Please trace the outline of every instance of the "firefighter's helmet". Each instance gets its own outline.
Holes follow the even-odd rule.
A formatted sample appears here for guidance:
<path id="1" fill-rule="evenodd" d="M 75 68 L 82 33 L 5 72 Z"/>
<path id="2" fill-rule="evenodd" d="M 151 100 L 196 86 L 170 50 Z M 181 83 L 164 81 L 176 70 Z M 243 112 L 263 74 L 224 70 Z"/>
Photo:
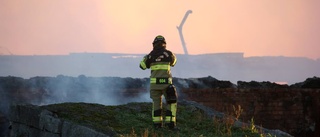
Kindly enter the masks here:
<path id="1" fill-rule="evenodd" d="M 157 42 L 162 41 L 165 45 L 166 43 L 165 38 L 161 35 L 157 35 L 159 36 L 156 36 L 152 44 L 159 43 Z"/>

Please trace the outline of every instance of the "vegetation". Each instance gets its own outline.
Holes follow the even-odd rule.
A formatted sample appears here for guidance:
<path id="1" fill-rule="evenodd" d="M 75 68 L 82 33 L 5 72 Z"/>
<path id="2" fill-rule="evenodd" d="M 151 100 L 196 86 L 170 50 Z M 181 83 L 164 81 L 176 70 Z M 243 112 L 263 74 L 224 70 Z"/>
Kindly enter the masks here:
<path id="1" fill-rule="evenodd" d="M 253 119 L 252 120 L 251 126 L 238 128 L 233 126 L 234 122 L 234 118 L 238 118 L 242 110 L 240 106 L 234 107 L 234 111 L 233 115 L 228 115 L 223 118 L 209 117 L 202 111 L 193 106 L 187 106 L 181 105 L 178 107 L 177 118 L 177 125 L 180 131 L 174 131 L 164 128 L 155 130 L 152 125 L 151 114 L 151 103 L 132 103 L 116 106 L 106 106 L 98 104 L 78 103 L 63 103 L 61 104 L 54 104 L 43 107 L 57 114 L 61 118 L 89 127 L 106 134 L 119 137 L 184 137 L 188 136 L 195 137 L 257 137 L 271 137 L 271 135 L 262 134 L 254 128 Z"/>

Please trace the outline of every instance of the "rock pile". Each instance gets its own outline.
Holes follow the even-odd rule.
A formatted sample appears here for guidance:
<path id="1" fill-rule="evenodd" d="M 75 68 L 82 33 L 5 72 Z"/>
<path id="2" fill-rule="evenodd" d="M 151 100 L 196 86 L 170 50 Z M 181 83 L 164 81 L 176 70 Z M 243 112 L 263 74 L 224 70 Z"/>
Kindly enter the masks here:
<path id="1" fill-rule="evenodd" d="M 90 136 L 99 137 L 107 137 L 110 135 L 105 135 L 87 127 L 82 126 L 60 119 L 53 113 L 49 111 L 33 105 L 16 105 L 11 107 L 11 112 L 10 119 L 12 128 L 10 137 L 92 137 Z"/>

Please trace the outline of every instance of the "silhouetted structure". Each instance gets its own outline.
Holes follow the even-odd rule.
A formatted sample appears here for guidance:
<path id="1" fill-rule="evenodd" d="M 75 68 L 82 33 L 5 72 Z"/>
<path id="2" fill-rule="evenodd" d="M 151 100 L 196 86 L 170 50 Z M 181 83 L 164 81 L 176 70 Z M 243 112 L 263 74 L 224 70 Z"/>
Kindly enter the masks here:
<path id="1" fill-rule="evenodd" d="M 179 32 L 180 37 L 184 51 L 185 54 L 188 55 L 188 53 L 186 45 L 182 32 L 182 28 L 188 16 L 188 15 L 192 13 L 192 10 L 188 10 L 185 14 L 185 15 L 182 21 L 178 27 L 177 25 L 177 28 Z"/>

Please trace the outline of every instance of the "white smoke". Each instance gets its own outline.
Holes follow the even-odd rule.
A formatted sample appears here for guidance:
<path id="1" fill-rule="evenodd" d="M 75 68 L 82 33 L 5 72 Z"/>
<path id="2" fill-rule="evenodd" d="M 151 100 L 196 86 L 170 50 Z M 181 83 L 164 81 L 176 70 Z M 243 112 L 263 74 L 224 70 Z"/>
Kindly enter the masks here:
<path id="1" fill-rule="evenodd" d="M 38 97 L 28 102 L 37 105 L 43 105 L 60 103 L 67 102 L 75 102 L 96 103 L 106 105 L 114 105 L 125 104 L 131 102 L 150 102 L 151 100 L 149 96 L 148 87 L 147 85 L 148 81 L 144 79 L 123 78 L 115 77 L 87 77 L 83 75 L 76 77 L 72 77 L 60 75 L 56 77 L 38 77 L 27 80 L 29 85 L 34 88 L 37 89 L 36 93 Z M 145 88 L 141 88 L 142 85 Z"/>

